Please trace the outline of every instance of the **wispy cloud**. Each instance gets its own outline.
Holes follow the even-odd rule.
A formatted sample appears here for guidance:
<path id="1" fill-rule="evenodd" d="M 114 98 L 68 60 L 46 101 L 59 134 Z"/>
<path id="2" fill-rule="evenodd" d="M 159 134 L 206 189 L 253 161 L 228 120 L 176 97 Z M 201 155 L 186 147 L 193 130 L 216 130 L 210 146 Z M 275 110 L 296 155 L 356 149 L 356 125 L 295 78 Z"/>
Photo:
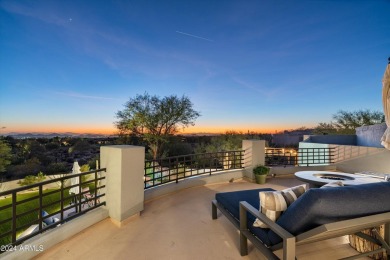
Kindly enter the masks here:
<path id="1" fill-rule="evenodd" d="M 92 15 L 87 17 L 76 11 L 69 12 L 65 15 L 59 9 L 57 5 L 48 6 L 44 5 L 31 5 L 14 2 L 0 2 L 0 8 L 4 8 L 8 12 L 15 14 L 32 18 L 51 25 L 57 26 L 59 36 L 63 39 L 64 43 L 72 48 L 76 51 L 94 58 L 103 63 L 111 69 L 119 73 L 121 77 L 128 78 L 138 73 L 155 78 L 163 78 L 167 75 L 174 75 L 178 67 L 183 68 L 187 66 L 193 66 L 204 61 L 197 56 L 182 59 L 179 52 L 175 50 L 166 49 L 154 46 L 151 42 L 141 37 L 134 33 L 118 28 L 112 28 L 110 25 L 95 27 L 94 22 L 97 18 Z M 213 40 L 183 32 L 177 31 L 176 33 L 206 41 L 213 42 Z M 165 66 L 170 63 L 172 66 Z"/>
<path id="2" fill-rule="evenodd" d="M 70 22 L 69 17 L 60 17 L 53 13 L 48 11 L 46 8 L 42 8 L 42 6 L 28 5 L 24 5 L 19 3 L 8 1 L 9 2 L 4 2 L 0 4 L 0 6 L 10 13 L 12 13 L 20 15 L 29 17 L 40 20 L 49 24 L 54 24 L 60 26 L 65 26 Z"/>
<path id="3" fill-rule="evenodd" d="M 234 81 L 241 86 L 256 92 L 268 99 L 272 99 L 276 97 L 281 93 L 283 89 L 281 88 L 275 88 L 271 89 L 260 86 L 256 86 L 241 79 L 236 77 L 232 77 L 233 81 Z"/>
<path id="4" fill-rule="evenodd" d="M 53 92 L 58 95 L 70 97 L 82 99 L 86 99 L 101 100 L 114 100 L 114 98 L 107 97 L 95 96 L 85 95 L 80 93 L 74 92 Z"/>
<path id="5" fill-rule="evenodd" d="M 176 33 L 177 33 L 188 36 L 195 38 L 196 38 L 212 42 L 214 42 L 213 40 L 206 38 L 202 37 L 187 33 L 179 31 L 176 31 Z"/>

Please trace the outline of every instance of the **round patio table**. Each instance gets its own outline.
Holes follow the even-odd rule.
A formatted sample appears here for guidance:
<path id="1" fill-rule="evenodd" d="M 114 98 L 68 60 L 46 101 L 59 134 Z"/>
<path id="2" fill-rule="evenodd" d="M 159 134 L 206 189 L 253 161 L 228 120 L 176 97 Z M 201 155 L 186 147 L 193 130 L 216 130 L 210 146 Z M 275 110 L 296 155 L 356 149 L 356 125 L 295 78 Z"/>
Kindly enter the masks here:
<path id="1" fill-rule="evenodd" d="M 345 173 L 340 172 L 320 171 L 300 171 L 295 173 L 295 177 L 300 180 L 309 184 L 310 188 L 319 187 L 332 182 L 341 181 L 346 186 L 353 185 L 357 185 L 378 182 L 382 182 L 385 180 L 380 177 L 374 177 L 365 175 Z"/>

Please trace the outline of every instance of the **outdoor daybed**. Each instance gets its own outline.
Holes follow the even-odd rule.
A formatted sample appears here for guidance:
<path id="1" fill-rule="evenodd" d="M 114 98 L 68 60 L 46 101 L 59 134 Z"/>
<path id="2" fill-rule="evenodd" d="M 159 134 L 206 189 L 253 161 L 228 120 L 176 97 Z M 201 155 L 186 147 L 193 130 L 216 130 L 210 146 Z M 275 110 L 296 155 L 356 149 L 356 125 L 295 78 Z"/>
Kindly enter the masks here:
<path id="1" fill-rule="evenodd" d="M 386 251 L 390 254 L 389 240 L 390 212 L 390 182 L 375 183 L 351 186 L 309 189 L 287 208 L 274 223 L 262 213 L 259 213 L 259 191 L 272 191 L 272 189 L 261 189 L 219 193 L 216 194 L 216 199 L 212 201 L 212 218 L 217 220 L 217 207 L 240 231 L 240 252 L 242 256 L 247 255 L 247 238 L 262 252 L 267 259 L 280 259 L 272 252 L 283 247 L 283 259 L 295 259 L 295 248 L 299 245 L 350 234 L 355 234 L 370 240 L 381 247 L 376 253 Z M 386 223 L 385 232 L 385 240 L 378 236 L 370 237 L 359 232 L 365 229 L 377 227 Z M 256 217 L 270 228 L 253 227 Z M 373 254 L 372 253 L 364 253 L 364 255 Z M 360 254 L 356 258 L 364 256 Z M 373 232 L 377 234 L 375 228 Z"/>

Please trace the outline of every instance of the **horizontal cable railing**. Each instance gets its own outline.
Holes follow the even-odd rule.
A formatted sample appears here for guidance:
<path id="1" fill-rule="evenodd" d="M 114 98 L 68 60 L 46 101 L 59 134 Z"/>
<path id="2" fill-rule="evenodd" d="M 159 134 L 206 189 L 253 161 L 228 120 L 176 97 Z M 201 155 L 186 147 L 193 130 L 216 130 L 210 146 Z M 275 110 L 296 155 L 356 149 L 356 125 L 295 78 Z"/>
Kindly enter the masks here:
<path id="1" fill-rule="evenodd" d="M 0 244 L 2 247 L 19 245 L 26 240 L 49 229 L 53 228 L 71 220 L 95 208 L 105 205 L 105 201 L 99 201 L 106 195 L 101 191 L 105 187 L 103 174 L 106 170 L 105 168 L 76 174 L 66 174 L 65 176 L 14 189 L 2 192 L 0 192 L 0 197 L 6 197 L 0 200 Z"/>
<path id="2" fill-rule="evenodd" d="M 227 151 L 210 153 L 194 154 L 170 157 L 153 160 L 146 160 L 145 163 L 144 188 L 146 189 L 167 183 L 172 182 L 178 183 L 179 180 L 199 175 L 210 174 L 210 175 L 215 172 L 223 171 L 231 169 L 238 169 L 243 168 L 244 151 L 240 150 L 234 151 Z"/>
<path id="3" fill-rule="evenodd" d="M 265 164 L 268 166 L 307 166 L 324 165 L 328 165 L 334 163 L 334 155 L 335 147 L 329 148 L 301 148 L 297 149 L 275 148 L 266 148 L 265 153 Z"/>

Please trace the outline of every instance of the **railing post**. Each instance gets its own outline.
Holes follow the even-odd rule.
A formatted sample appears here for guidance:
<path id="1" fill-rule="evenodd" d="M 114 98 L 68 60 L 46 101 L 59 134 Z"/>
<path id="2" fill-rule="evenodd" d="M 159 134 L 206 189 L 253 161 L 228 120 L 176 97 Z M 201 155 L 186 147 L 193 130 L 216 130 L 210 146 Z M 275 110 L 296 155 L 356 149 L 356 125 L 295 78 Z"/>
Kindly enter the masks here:
<path id="1" fill-rule="evenodd" d="M 144 164 L 144 188 L 148 187 L 147 186 L 147 177 L 149 177 L 147 174 L 149 167 L 148 169 L 147 163 L 149 162 L 145 161 Z"/>
<path id="2" fill-rule="evenodd" d="M 16 242 L 16 232 L 17 226 L 16 219 L 17 219 L 16 214 L 16 205 L 17 199 L 16 201 L 17 195 L 16 191 L 15 193 L 14 191 L 12 194 L 12 243 Z M 41 229 L 41 226 L 38 228 Z"/>
<path id="3" fill-rule="evenodd" d="M 306 153 L 306 166 L 309 166 L 309 148 L 307 148 L 305 155 Z"/>
<path id="4" fill-rule="evenodd" d="M 94 174 L 95 178 L 94 184 L 95 184 L 94 195 L 93 199 L 94 197 L 94 205 L 98 204 L 97 203 L 97 197 L 96 199 L 97 195 L 97 186 L 98 188 L 97 183 L 97 175 L 98 177 L 97 172 L 97 168 Z"/>
<path id="5" fill-rule="evenodd" d="M 138 215 L 144 208 L 144 171 L 145 151 L 145 147 L 126 145 L 116 145 L 114 146 L 102 146 L 100 149 L 101 163 L 101 167 L 106 168 L 106 206 L 109 212 L 109 215 L 112 221 L 120 226 L 130 217 L 134 215 Z"/>
<path id="6" fill-rule="evenodd" d="M 255 166 L 259 164 L 265 165 L 265 140 L 243 140 L 242 144 L 242 148 L 245 152 L 244 157 L 244 162 L 245 172 L 244 170 L 245 177 L 247 177 L 253 180 L 254 176 L 252 171 Z"/>
<path id="7" fill-rule="evenodd" d="M 61 206 L 60 218 L 61 222 L 64 218 L 64 213 L 63 215 L 64 209 L 64 193 L 63 195 L 64 189 L 63 190 L 64 185 L 64 181 L 65 180 L 61 179 L 60 195 L 60 208 Z"/>
<path id="8" fill-rule="evenodd" d="M 156 180 L 155 175 L 155 167 L 156 161 L 153 159 L 152 163 L 153 161 L 153 179 L 152 177 L 153 183 L 153 187 L 155 184 L 155 178 Z M 160 167 L 161 171 L 160 172 L 162 175 L 162 167 Z"/>
<path id="9" fill-rule="evenodd" d="M 39 185 L 39 214 L 38 212 L 39 220 L 39 230 L 43 229 L 42 228 L 43 215 L 42 212 L 43 208 L 42 207 L 43 203 L 42 194 L 42 185 Z"/>
<path id="10" fill-rule="evenodd" d="M 234 151 L 233 154 L 233 159 L 232 168 L 235 169 L 236 169 L 236 151 Z"/>
<path id="11" fill-rule="evenodd" d="M 390 243 L 390 223 L 386 223 L 384 227 L 384 239 L 389 246 Z M 390 255 L 390 251 L 387 251 L 387 255 Z"/>
<path id="12" fill-rule="evenodd" d="M 213 163 L 214 160 L 213 155 L 210 154 L 209 159 L 209 170 L 210 168 L 209 173 L 210 177 L 212 175 L 211 171 L 211 167 L 214 166 Z M 218 159 L 218 151 L 216 154 L 216 155 Z"/>
<path id="13" fill-rule="evenodd" d="M 78 176 L 79 180 L 78 188 L 79 190 L 79 194 L 78 192 L 79 199 L 78 210 L 79 208 L 78 212 L 81 212 L 82 208 L 82 196 L 84 196 L 80 193 L 82 192 L 81 189 L 82 180 L 81 175 Z"/>
<path id="14" fill-rule="evenodd" d="M 176 183 L 178 183 L 179 168 L 178 156 L 177 158 L 176 156 L 176 164 L 175 162 L 176 166 Z"/>

